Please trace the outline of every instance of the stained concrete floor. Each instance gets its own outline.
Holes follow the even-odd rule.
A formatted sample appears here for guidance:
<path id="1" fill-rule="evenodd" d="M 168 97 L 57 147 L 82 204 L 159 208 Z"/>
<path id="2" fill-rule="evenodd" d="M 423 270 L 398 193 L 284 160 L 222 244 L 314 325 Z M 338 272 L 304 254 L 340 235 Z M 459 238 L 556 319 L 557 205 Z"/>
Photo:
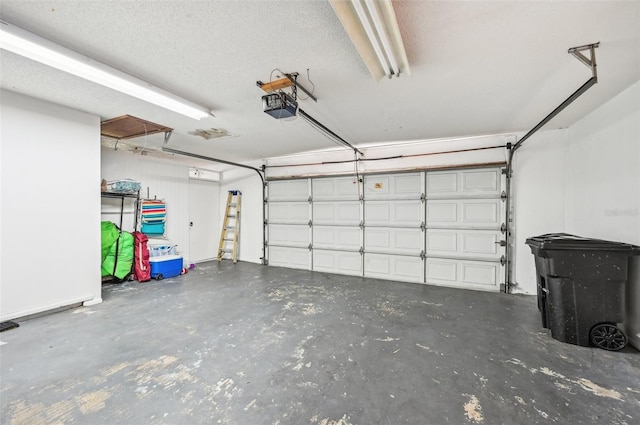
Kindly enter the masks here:
<path id="1" fill-rule="evenodd" d="M 640 353 L 629 347 L 618 353 L 557 342 L 541 327 L 535 297 L 486 293 L 300 271 L 225 261 L 201 264 L 187 275 L 167 280 L 104 286 L 103 304 L 81 307 L 21 322 L 21 327 L 0 334 L 2 424 L 293 424 L 320 425 L 381 424 L 629 424 L 640 422 Z"/>

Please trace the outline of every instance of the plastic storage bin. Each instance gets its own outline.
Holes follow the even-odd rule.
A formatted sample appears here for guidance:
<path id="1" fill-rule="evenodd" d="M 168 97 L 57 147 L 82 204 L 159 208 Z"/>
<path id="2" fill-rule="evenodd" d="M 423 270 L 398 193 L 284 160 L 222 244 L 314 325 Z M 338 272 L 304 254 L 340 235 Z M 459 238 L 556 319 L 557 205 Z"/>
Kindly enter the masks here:
<path id="1" fill-rule="evenodd" d="M 149 252 L 151 257 L 163 256 L 172 255 L 177 255 L 177 249 L 175 245 L 148 245 Z"/>
<path id="2" fill-rule="evenodd" d="M 595 345 L 606 350 L 619 350 L 625 347 L 627 342 L 626 335 L 616 325 L 624 321 L 624 297 L 629 257 L 640 254 L 640 247 L 634 245 L 595 239 L 591 239 L 563 233 L 554 233 L 530 238 L 526 240 L 535 258 L 537 281 L 538 308 L 541 313 L 543 327 L 550 329 L 552 337 L 560 341 L 583 346 Z"/>
<path id="3" fill-rule="evenodd" d="M 176 255 L 165 255 L 167 256 L 151 257 L 149 258 L 151 269 L 151 277 L 158 280 L 162 280 L 164 278 L 168 278 L 177 276 L 181 274 L 183 267 L 183 257 Z"/>

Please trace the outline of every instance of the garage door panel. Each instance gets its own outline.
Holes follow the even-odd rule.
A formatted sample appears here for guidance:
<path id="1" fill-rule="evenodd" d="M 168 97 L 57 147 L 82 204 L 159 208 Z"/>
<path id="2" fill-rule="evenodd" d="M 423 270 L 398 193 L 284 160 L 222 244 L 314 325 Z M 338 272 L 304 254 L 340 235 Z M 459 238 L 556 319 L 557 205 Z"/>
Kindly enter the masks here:
<path id="1" fill-rule="evenodd" d="M 396 201 L 371 201 L 365 202 L 365 215 L 364 219 L 365 225 L 392 226 L 400 227 L 405 226 L 419 227 L 423 221 L 422 205 L 420 200 L 398 200 Z"/>
<path id="2" fill-rule="evenodd" d="M 427 200 L 426 207 L 426 218 L 428 227 L 458 227 L 481 228 L 499 228 L 502 218 L 501 211 L 503 204 L 500 199 L 468 199 L 464 200 Z"/>
<path id="3" fill-rule="evenodd" d="M 364 268 L 365 276 L 382 276 L 386 278 L 391 278 L 391 256 L 386 255 L 366 253 L 364 256 Z"/>
<path id="4" fill-rule="evenodd" d="M 497 273 L 499 269 L 499 264 L 493 263 L 472 263 L 464 262 L 461 264 L 462 274 L 462 281 L 472 285 L 480 285 L 492 287 L 497 287 L 496 283 L 498 279 Z"/>
<path id="5" fill-rule="evenodd" d="M 365 188 L 365 199 L 419 199 L 422 193 L 422 177 L 421 173 L 411 173 L 409 174 L 395 174 L 383 175 L 365 176 L 364 182 Z"/>
<path id="6" fill-rule="evenodd" d="M 458 233 L 454 230 L 434 230 L 428 229 L 426 236 L 426 251 L 427 255 L 439 254 L 454 255 L 459 252 L 458 247 Z"/>
<path id="7" fill-rule="evenodd" d="M 304 223 L 307 224 L 310 219 L 309 202 L 270 202 L 268 210 L 268 219 L 270 223 L 296 223 L 300 224 Z"/>
<path id="8" fill-rule="evenodd" d="M 269 246 L 269 265 L 277 266 L 300 269 L 310 270 L 311 266 L 311 253 L 308 249 L 287 247 Z"/>
<path id="9" fill-rule="evenodd" d="M 352 275 L 362 275 L 362 257 L 360 253 L 356 252 L 351 252 L 324 250 L 313 249 L 313 270 L 334 273 Z"/>
<path id="10" fill-rule="evenodd" d="M 384 223 L 389 223 L 391 219 L 391 205 L 386 202 L 365 202 L 365 224 Z"/>
<path id="11" fill-rule="evenodd" d="M 458 204 L 454 201 L 427 201 L 426 207 L 427 225 L 440 224 L 456 224 L 458 221 Z"/>
<path id="12" fill-rule="evenodd" d="M 462 260 L 458 260 L 437 258 L 427 258 L 425 268 L 426 283 L 430 284 L 479 290 L 499 292 L 500 288 L 499 284 L 502 266 L 498 262 Z"/>
<path id="13" fill-rule="evenodd" d="M 358 200 L 358 183 L 356 178 L 352 177 L 348 177 L 344 178 L 328 178 L 312 179 L 312 197 L 314 201 L 331 200 Z"/>
<path id="14" fill-rule="evenodd" d="M 462 257 L 484 258 L 495 260 L 500 258 L 501 252 L 501 248 L 499 244 L 502 235 L 499 231 L 481 230 L 455 229 L 427 229 L 426 252 L 427 256 Z"/>
<path id="15" fill-rule="evenodd" d="M 464 232 L 461 232 L 462 246 L 462 253 L 470 255 L 478 255 L 495 257 L 499 257 L 499 247 L 500 249 L 499 241 L 502 235 L 498 232 L 475 232 L 468 231 Z"/>
<path id="16" fill-rule="evenodd" d="M 472 169 L 468 170 L 428 172 L 426 178 L 426 194 L 428 198 L 444 198 L 499 197 L 501 192 L 501 169 L 490 168 L 492 169 Z"/>
<path id="17" fill-rule="evenodd" d="M 424 279 L 424 267 L 423 260 L 419 257 L 413 257 L 397 255 L 392 255 L 364 253 L 364 273 L 365 277 L 373 277 L 394 280 L 423 283 Z"/>
<path id="18" fill-rule="evenodd" d="M 269 245 L 293 246 L 308 247 L 311 242 L 310 239 L 310 230 L 308 225 L 296 225 L 274 224 L 270 224 L 268 227 L 268 239 Z"/>
<path id="19" fill-rule="evenodd" d="M 324 225 L 330 224 L 343 225 L 359 225 L 360 221 L 360 203 L 357 201 L 339 201 L 335 202 L 313 202 L 313 223 Z"/>
<path id="20" fill-rule="evenodd" d="M 313 226 L 313 248 L 338 249 L 342 249 L 346 250 L 359 251 L 361 247 L 361 229 L 358 227 L 343 227 L 321 226 Z"/>
<path id="21" fill-rule="evenodd" d="M 426 258 L 426 279 L 428 283 L 435 281 L 452 283 L 457 281 L 457 263 L 453 260 L 440 259 Z"/>
<path id="22" fill-rule="evenodd" d="M 423 240 L 423 233 L 420 229 L 386 228 L 379 228 L 365 228 L 365 251 L 370 252 L 389 253 L 415 255 L 419 255 L 423 249 L 424 245 Z"/>
<path id="23" fill-rule="evenodd" d="M 426 186 L 427 196 L 434 194 L 444 195 L 449 194 L 457 194 L 458 190 L 458 173 L 451 171 L 453 172 L 428 172 L 426 176 Z"/>
<path id="24" fill-rule="evenodd" d="M 488 200 L 486 201 L 479 201 L 471 202 L 469 201 L 462 203 L 463 214 L 462 215 L 463 223 L 468 224 L 474 224 L 478 223 L 487 224 L 498 224 L 499 220 L 499 203 L 502 201 L 496 200 Z"/>
<path id="25" fill-rule="evenodd" d="M 309 197 L 309 184 L 307 179 L 302 179 L 300 180 L 294 180 L 272 181 L 268 183 L 268 198 L 270 202 L 275 201 L 307 201 Z"/>
<path id="26" fill-rule="evenodd" d="M 488 169 L 484 170 L 467 170 L 461 171 L 462 179 L 462 186 L 461 190 L 463 194 L 493 194 L 497 195 L 500 194 L 501 172 L 497 169 Z"/>

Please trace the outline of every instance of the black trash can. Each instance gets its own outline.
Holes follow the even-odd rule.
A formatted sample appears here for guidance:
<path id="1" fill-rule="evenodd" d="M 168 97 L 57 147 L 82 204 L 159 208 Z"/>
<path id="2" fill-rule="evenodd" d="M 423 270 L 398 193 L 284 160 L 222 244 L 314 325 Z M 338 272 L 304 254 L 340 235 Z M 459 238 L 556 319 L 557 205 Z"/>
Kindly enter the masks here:
<path id="1" fill-rule="evenodd" d="M 634 245 L 603 240 L 585 238 L 563 233 L 557 233 L 531 237 L 526 240 L 535 258 L 537 277 L 537 302 L 541 315 L 543 327 L 550 329 L 553 338 L 560 341 L 583 346 L 593 345 L 608 350 L 620 350 L 626 346 L 627 338 L 616 325 L 624 321 L 624 297 L 629 257 L 640 254 L 640 247 Z"/>

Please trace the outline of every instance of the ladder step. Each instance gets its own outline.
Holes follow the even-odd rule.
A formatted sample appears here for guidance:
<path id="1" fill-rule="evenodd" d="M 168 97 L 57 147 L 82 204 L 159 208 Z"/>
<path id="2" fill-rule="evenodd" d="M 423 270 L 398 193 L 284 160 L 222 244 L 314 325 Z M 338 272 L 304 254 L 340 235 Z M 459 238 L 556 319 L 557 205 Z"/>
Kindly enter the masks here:
<path id="1" fill-rule="evenodd" d="M 220 240 L 218 254 L 218 260 L 221 261 L 224 254 L 232 254 L 234 264 L 237 260 L 237 256 L 239 240 L 239 236 L 241 200 L 241 192 L 237 190 L 232 190 L 228 193 L 223 225 Z M 233 243 L 233 249 L 226 249 L 225 244 Z"/>

